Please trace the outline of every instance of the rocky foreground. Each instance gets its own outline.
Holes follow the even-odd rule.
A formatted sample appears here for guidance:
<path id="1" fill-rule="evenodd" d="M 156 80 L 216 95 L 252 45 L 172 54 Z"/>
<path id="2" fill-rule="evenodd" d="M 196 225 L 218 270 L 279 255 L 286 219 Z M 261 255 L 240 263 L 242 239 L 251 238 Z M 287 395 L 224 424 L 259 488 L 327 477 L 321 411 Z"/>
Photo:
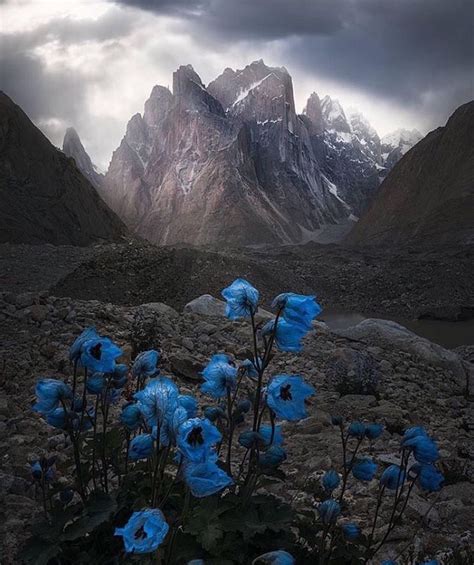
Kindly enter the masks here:
<path id="1" fill-rule="evenodd" d="M 323 323 L 317 323 L 306 339 L 304 351 L 299 355 L 277 353 L 272 361 L 271 372 L 299 372 L 317 388 L 317 396 L 309 409 L 310 417 L 298 423 L 284 426 L 288 459 L 283 468 L 289 477 L 284 485 L 274 487 L 277 493 L 303 508 L 314 504 L 313 493 L 322 471 L 341 464 L 338 433 L 330 423 L 330 415 L 340 414 L 347 417 L 384 423 L 386 432 L 374 444 L 374 456 L 381 464 L 393 462 L 397 455 L 401 432 L 408 426 L 423 424 L 439 443 L 446 484 L 428 518 L 418 527 L 431 501 L 417 492 L 411 500 L 405 521 L 397 529 L 385 553 L 393 558 L 398 550 L 413 541 L 422 556 L 436 556 L 442 560 L 452 552 L 471 543 L 469 532 L 473 530 L 474 477 L 472 435 L 474 420 L 472 396 L 473 365 L 467 361 L 471 349 L 463 347 L 464 358 L 456 352 L 444 350 L 392 323 L 368 320 L 341 334 L 331 333 Z M 133 306 L 53 296 L 47 292 L 35 293 L 6 292 L 0 295 L 0 450 L 1 454 L 0 501 L 1 562 L 6 565 L 17 564 L 16 552 L 28 534 L 28 527 L 42 515 L 29 474 L 28 461 L 45 452 L 57 455 L 59 462 L 67 458 L 70 448 L 62 434 L 47 426 L 30 408 L 33 398 L 35 381 L 40 376 L 69 378 L 68 346 L 84 327 L 94 324 L 100 332 L 112 336 L 123 348 L 128 361 L 139 350 L 158 347 L 163 352 L 162 370 L 178 381 L 182 389 L 195 391 L 200 380 L 199 372 L 212 354 L 224 351 L 240 359 L 249 357 L 250 330 L 246 322 L 229 322 L 222 315 L 221 305 L 210 299 L 202 299 L 178 310 L 157 301 Z M 376 484 L 374 480 L 367 497 L 360 483 L 351 483 L 347 498 L 353 516 L 362 518 L 374 510 Z M 123 276 L 116 272 L 116 281 Z"/>

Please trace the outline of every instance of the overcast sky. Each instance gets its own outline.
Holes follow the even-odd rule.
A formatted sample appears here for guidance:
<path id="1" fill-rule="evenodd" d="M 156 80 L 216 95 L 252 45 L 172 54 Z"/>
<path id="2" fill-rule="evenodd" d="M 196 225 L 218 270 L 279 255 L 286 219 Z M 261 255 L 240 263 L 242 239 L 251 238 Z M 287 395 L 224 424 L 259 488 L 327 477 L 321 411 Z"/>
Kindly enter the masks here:
<path id="1" fill-rule="evenodd" d="M 227 67 L 241 68 L 255 59 L 263 58 L 268 65 L 286 66 L 293 78 L 297 110 L 301 111 L 311 91 L 338 98 L 343 107 L 358 107 L 382 136 L 398 127 L 417 128 L 424 133 L 443 123 L 456 107 L 474 97 L 473 4 L 471 0 L 123 0 L 119 1 L 71 0 L 0 0 L 0 88 L 13 98 L 56 145 L 61 146 L 65 128 L 73 124 L 94 161 L 103 169 L 107 168 L 112 152 L 118 145 L 130 116 L 140 111 L 154 84 L 171 85 L 173 71 L 180 65 L 191 63 L 206 85 Z"/>

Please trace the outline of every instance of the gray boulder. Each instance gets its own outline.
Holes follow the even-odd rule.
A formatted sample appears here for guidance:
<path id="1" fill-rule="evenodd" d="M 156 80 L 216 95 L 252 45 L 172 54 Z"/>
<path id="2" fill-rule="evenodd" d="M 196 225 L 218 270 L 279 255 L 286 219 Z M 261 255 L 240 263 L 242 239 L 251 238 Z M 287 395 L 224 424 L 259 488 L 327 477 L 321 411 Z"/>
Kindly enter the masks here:
<path id="1" fill-rule="evenodd" d="M 209 294 L 205 294 L 193 300 L 184 306 L 184 312 L 192 313 L 205 316 L 225 317 L 225 302 L 218 299 Z M 259 308 L 256 317 L 257 322 L 267 321 L 273 318 L 273 314 L 263 309 Z"/>
<path id="2" fill-rule="evenodd" d="M 441 367 L 450 370 L 460 386 L 465 388 L 467 376 L 461 359 L 457 354 L 438 345 L 412 332 L 405 327 L 393 321 L 381 319 L 367 319 L 354 326 L 341 330 L 333 331 L 338 335 L 351 339 L 360 341 L 369 345 L 376 345 L 385 349 L 397 349 L 414 355 L 431 365 Z"/>

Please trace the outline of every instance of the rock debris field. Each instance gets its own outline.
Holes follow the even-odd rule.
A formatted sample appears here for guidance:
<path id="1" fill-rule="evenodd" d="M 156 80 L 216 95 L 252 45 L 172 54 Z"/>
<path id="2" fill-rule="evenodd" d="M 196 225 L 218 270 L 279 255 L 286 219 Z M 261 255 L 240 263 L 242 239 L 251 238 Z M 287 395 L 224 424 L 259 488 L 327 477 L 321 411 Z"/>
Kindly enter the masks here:
<path id="1" fill-rule="evenodd" d="M 401 434 L 409 426 L 424 425 L 439 444 L 446 484 L 428 518 L 421 520 L 436 493 L 428 498 L 419 491 L 411 498 L 405 520 L 396 529 L 384 552 L 389 558 L 412 540 L 423 555 L 443 559 L 457 548 L 472 545 L 474 488 L 473 445 L 474 414 L 472 408 L 473 383 L 472 346 L 449 351 L 409 332 L 393 322 L 366 320 L 357 326 L 337 333 L 331 332 L 324 323 L 316 322 L 307 337 L 302 354 L 275 353 L 268 374 L 295 373 L 303 375 L 318 391 L 309 408 L 309 417 L 295 424 L 284 424 L 285 447 L 289 456 L 283 467 L 288 477 L 286 483 L 269 487 L 302 509 L 315 505 L 315 486 L 324 471 L 342 465 L 337 429 L 330 424 L 331 415 L 385 424 L 385 433 L 374 443 L 372 456 L 384 467 L 396 461 Z M 18 564 L 16 556 L 34 522 L 43 518 L 30 476 L 28 462 L 42 454 L 56 455 L 59 462 L 66 459 L 71 448 L 63 434 L 45 424 L 31 409 L 36 379 L 40 377 L 71 378 L 67 348 L 86 326 L 94 325 L 100 333 L 111 336 L 124 349 L 126 363 L 140 350 L 156 348 L 162 351 L 161 370 L 175 378 L 182 390 L 196 392 L 200 381 L 200 372 L 213 353 L 225 352 L 237 359 L 249 358 L 251 333 L 248 322 L 231 322 L 222 315 L 222 304 L 210 298 L 201 298 L 186 306 L 186 302 L 204 293 L 200 282 L 194 296 L 185 295 L 171 305 L 150 300 L 134 305 L 111 303 L 104 300 L 87 300 L 54 295 L 54 290 L 25 292 L 26 283 L 20 283 L 14 291 L 0 293 L 0 535 L 2 551 L 0 562 L 6 565 Z M 367 490 L 355 481 L 350 484 L 346 500 L 351 517 L 362 522 L 373 511 L 377 481 L 373 481 Z M 59 281 L 65 273 L 59 272 L 48 282 L 64 289 L 70 282 Z M 214 280 L 209 289 L 216 296 Z M 233 280 L 230 274 L 224 285 Z"/>

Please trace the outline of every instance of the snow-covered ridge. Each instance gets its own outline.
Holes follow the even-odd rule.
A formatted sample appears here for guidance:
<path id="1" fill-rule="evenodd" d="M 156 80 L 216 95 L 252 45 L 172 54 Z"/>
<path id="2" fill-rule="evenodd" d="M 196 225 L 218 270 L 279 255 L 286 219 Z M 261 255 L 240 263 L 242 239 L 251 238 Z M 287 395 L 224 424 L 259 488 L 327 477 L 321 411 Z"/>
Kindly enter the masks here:
<path id="1" fill-rule="evenodd" d="M 244 100 L 248 95 L 251 91 L 259 86 L 266 80 L 271 76 L 277 76 L 272 72 L 271 72 L 263 78 L 253 83 L 247 88 L 243 89 L 238 93 L 237 97 L 233 103 L 232 102 L 232 107 L 238 104 Z"/>
<path id="2" fill-rule="evenodd" d="M 401 128 L 393 132 L 388 134 L 381 138 L 382 145 L 386 145 L 394 148 L 398 147 L 407 146 L 410 148 L 421 140 L 423 136 L 417 129 L 409 130 Z"/>

